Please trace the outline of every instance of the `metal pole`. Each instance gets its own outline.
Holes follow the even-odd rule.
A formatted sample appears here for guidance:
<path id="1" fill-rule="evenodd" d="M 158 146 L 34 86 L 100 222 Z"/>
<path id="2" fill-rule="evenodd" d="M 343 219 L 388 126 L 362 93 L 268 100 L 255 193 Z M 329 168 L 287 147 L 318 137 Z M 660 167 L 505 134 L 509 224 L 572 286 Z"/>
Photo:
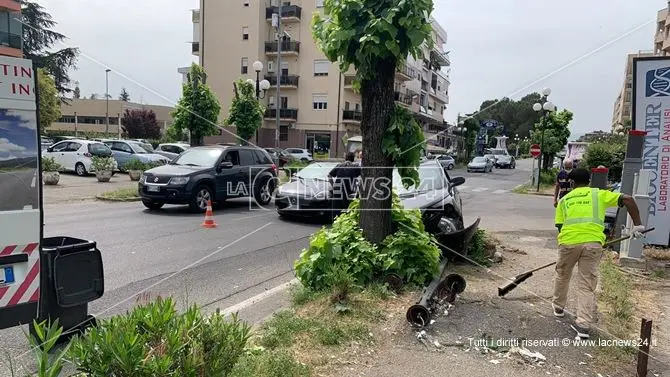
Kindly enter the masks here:
<path id="1" fill-rule="evenodd" d="M 339 143 L 340 139 L 339 136 L 340 122 L 341 102 L 342 82 L 343 76 L 342 72 L 338 70 L 339 74 L 338 87 L 337 112 L 337 117 L 335 143 L 335 157 L 339 157 Z"/>
<path id="2" fill-rule="evenodd" d="M 546 125 L 544 121 L 546 118 L 546 114 L 545 114 L 542 119 L 541 124 L 542 129 L 541 134 L 540 149 L 540 153 L 538 161 L 538 171 L 537 188 L 538 193 L 540 190 L 540 181 L 542 165 L 544 155 L 543 151 L 543 147 L 545 128 Z"/>
<path id="3" fill-rule="evenodd" d="M 106 69 L 105 71 L 106 75 L 106 92 L 105 96 L 106 102 L 106 129 L 105 133 L 108 134 L 109 132 L 109 96 L 108 79 L 108 75 L 110 71 L 110 69 Z"/>
<path id="4" fill-rule="evenodd" d="M 117 113 L 117 123 L 118 139 L 121 139 L 122 133 L 121 114 L 119 113 Z"/>
<path id="5" fill-rule="evenodd" d="M 256 71 L 256 97 L 257 101 L 260 101 L 260 71 Z M 256 130 L 255 137 L 255 144 L 258 145 L 259 143 L 259 138 L 260 128 Z M 261 128 L 262 126 L 262 120 L 261 122 Z"/>
<path id="6" fill-rule="evenodd" d="M 77 112 L 74 112 L 74 125 L 75 137 L 79 136 L 78 135 L 78 121 Z"/>
<path id="7" fill-rule="evenodd" d="M 638 348 L 637 367 L 636 377 L 646 377 L 648 374 L 648 362 L 651 339 L 652 325 L 652 321 L 643 318 L 641 321 L 640 337 L 641 343 Z"/>
<path id="8" fill-rule="evenodd" d="M 280 127 L 280 120 L 281 100 L 280 96 L 281 90 L 280 91 L 281 83 L 281 57 L 283 36 L 282 25 L 281 18 L 282 20 L 282 1 L 280 0 L 278 2 L 277 27 L 277 44 L 278 42 L 277 51 L 277 75 L 276 102 L 276 119 L 275 142 L 275 147 L 279 149 Z"/>

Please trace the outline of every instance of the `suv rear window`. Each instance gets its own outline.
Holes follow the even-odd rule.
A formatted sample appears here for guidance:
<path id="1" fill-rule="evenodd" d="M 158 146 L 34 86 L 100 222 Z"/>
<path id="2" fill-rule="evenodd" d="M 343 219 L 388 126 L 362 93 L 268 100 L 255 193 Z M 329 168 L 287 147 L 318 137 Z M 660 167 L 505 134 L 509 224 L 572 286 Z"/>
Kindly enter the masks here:
<path id="1" fill-rule="evenodd" d="M 273 164 L 272 159 L 269 157 L 267 152 L 262 150 L 254 150 L 257 160 L 257 164 L 265 164 L 269 165 Z"/>
<path id="2" fill-rule="evenodd" d="M 88 152 L 95 156 L 106 157 L 113 155 L 111 150 L 107 145 L 100 143 L 92 143 L 88 145 Z"/>

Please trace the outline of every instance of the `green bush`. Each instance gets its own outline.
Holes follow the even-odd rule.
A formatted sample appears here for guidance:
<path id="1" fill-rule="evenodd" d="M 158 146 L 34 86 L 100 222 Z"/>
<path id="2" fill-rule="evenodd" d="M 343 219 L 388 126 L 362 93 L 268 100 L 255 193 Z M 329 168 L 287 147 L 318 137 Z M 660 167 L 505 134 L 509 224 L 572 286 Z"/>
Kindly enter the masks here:
<path id="1" fill-rule="evenodd" d="M 114 164 L 115 160 L 111 157 L 103 157 L 95 156 L 93 157 L 92 158 L 92 164 L 95 170 L 98 171 L 113 171 L 114 168 Z"/>
<path id="2" fill-rule="evenodd" d="M 626 145 L 622 143 L 613 142 L 609 143 L 595 143 L 588 146 L 584 158 L 585 163 L 589 169 L 595 168 L 602 165 L 608 168 L 609 172 L 608 176 L 611 181 L 617 182 L 621 180 L 622 169 L 625 156 Z"/>
<path id="3" fill-rule="evenodd" d="M 316 290 L 323 290 L 331 287 L 331 279 L 327 278 L 335 271 L 344 271 L 352 277 L 355 284 L 359 286 L 367 286 L 389 273 L 395 273 L 408 283 L 422 286 L 439 272 L 440 251 L 434 239 L 425 231 L 419 210 L 407 210 L 403 208 L 398 197 L 394 193 L 392 215 L 395 231 L 379 245 L 373 245 L 364 238 L 358 223 L 359 200 L 353 200 L 348 211 L 337 217 L 330 229 L 322 228 L 312 236 L 309 248 L 304 250 L 295 264 L 296 275 L 304 286 Z"/>
<path id="4" fill-rule="evenodd" d="M 47 172 L 55 172 L 60 171 L 63 167 L 63 166 L 57 163 L 54 158 L 50 157 L 42 157 L 41 161 L 41 165 L 42 171 Z"/>
<path id="5" fill-rule="evenodd" d="M 559 169 L 555 168 L 553 168 L 546 171 L 542 171 L 540 175 L 540 183 L 543 185 L 552 185 L 556 183 L 557 174 L 559 173 Z"/>
<path id="6" fill-rule="evenodd" d="M 172 299 L 160 299 L 145 306 L 138 306 L 128 314 L 101 321 L 97 327 L 89 329 L 86 333 L 73 341 L 70 355 L 77 370 L 90 377 L 117 376 L 149 377 L 158 376 L 229 376 L 238 359 L 244 355 L 251 328 L 234 316 L 228 321 L 219 311 L 210 316 L 204 316 L 197 307 L 193 306 L 182 314 L 177 313 Z"/>
<path id="7" fill-rule="evenodd" d="M 124 164 L 124 169 L 129 170 L 134 170 L 143 171 L 147 170 L 151 168 L 150 164 L 145 163 L 136 158 L 134 158 Z"/>

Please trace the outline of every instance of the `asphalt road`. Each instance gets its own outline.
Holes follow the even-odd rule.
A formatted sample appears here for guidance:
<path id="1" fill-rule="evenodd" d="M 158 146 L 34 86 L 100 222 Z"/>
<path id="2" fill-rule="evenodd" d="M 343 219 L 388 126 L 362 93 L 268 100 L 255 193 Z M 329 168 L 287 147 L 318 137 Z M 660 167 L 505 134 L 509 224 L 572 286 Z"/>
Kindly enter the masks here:
<path id="1" fill-rule="evenodd" d="M 20 170 L 0 171 L 0 192 L 4 194 L 0 198 L 0 211 L 21 210 L 28 206 L 37 208 L 38 195 L 36 181 L 36 169 L 24 169 Z"/>
<path id="2" fill-rule="evenodd" d="M 302 248 L 308 246 L 309 236 L 323 224 L 290 222 L 279 219 L 274 211 L 250 209 L 247 200 L 235 200 L 213 211 L 218 228 L 208 229 L 201 227 L 203 216 L 189 213 L 185 207 L 167 206 L 161 211 L 148 211 L 139 203 L 108 203 L 85 201 L 73 204 L 45 206 L 45 237 L 68 236 L 96 241 L 103 255 L 105 275 L 105 295 L 89 305 L 89 312 L 100 317 L 105 317 L 126 312 L 139 300 L 157 296 L 172 296 L 180 306 L 197 303 L 208 311 L 229 307 L 294 279 L 292 267 Z M 450 171 L 450 176 L 466 176 L 466 183 L 461 187 L 466 219 L 483 218 L 500 215 L 499 211 L 510 205 L 511 189 L 526 181 L 530 175 L 530 162 L 522 161 L 515 170 L 495 170 L 491 173 L 467 173 L 461 170 Z M 27 348 L 22 330 L 15 328 L 0 331 L 0 353 L 4 347 L 13 355 L 23 354 Z M 282 304 L 276 300 L 268 299 L 264 309 L 270 313 Z M 0 375 L 3 368 L 0 359 Z"/>

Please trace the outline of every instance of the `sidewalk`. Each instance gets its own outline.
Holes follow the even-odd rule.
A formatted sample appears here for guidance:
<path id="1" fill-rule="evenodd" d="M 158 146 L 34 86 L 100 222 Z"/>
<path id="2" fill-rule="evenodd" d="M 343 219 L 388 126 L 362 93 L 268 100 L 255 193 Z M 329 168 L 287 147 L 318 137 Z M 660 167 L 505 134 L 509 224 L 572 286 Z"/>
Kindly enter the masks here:
<path id="1" fill-rule="evenodd" d="M 117 172 L 112 178 L 110 182 L 102 183 L 97 181 L 96 177 L 92 175 L 84 177 L 80 177 L 73 174 L 61 173 L 59 184 L 54 186 L 47 185 L 43 185 L 43 199 L 45 206 L 56 204 L 61 204 L 70 202 L 95 199 L 96 196 L 106 192 L 126 188 L 137 187 L 137 182 L 131 181 L 127 174 Z"/>

